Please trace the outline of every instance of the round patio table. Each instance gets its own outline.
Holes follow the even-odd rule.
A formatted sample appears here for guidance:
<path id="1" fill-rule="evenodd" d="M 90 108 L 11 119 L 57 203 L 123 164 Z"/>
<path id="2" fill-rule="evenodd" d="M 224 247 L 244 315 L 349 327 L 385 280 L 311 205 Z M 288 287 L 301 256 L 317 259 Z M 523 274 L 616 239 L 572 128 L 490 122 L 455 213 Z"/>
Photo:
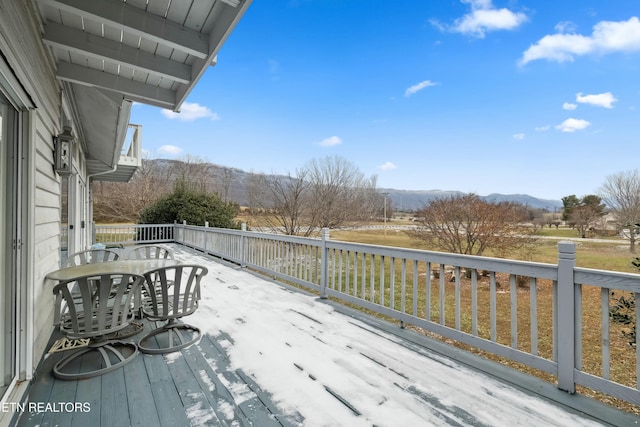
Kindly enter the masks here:
<path id="1" fill-rule="evenodd" d="M 82 276 L 121 273 L 143 275 L 147 272 L 158 268 L 179 265 L 178 261 L 170 259 L 145 259 L 143 260 L 121 260 L 93 263 L 76 266 L 62 268 L 48 273 L 45 278 L 52 281 L 69 280 Z"/>

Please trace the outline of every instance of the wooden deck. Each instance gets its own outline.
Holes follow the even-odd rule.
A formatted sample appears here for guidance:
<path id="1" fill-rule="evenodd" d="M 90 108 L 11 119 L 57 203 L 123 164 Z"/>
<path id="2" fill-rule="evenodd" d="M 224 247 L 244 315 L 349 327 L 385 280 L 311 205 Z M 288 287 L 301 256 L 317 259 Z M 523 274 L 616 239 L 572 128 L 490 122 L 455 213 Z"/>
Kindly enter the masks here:
<path id="1" fill-rule="evenodd" d="M 229 361 L 220 345 L 212 337 L 204 335 L 198 344 L 180 351 L 181 357 L 174 355 L 140 355 L 122 368 L 102 376 L 76 381 L 63 381 L 55 379 L 50 372 L 63 353 L 52 354 L 43 361 L 29 393 L 29 401 L 41 405 L 36 411 L 29 411 L 27 406 L 16 426 L 194 426 L 203 425 L 222 426 L 231 425 L 282 426 L 295 425 L 280 413 L 267 394 L 247 376 L 229 369 Z M 236 384 L 240 382 L 247 385 L 247 392 L 253 392 L 251 397 L 238 403 L 224 384 Z M 71 401 L 78 407 L 63 407 Z M 51 403 L 52 407 L 42 407 L 43 403 Z M 151 329 L 147 321 L 144 329 Z"/>
<path id="2" fill-rule="evenodd" d="M 279 313 L 269 312 L 297 331 L 309 334 L 309 342 L 295 343 L 284 327 L 279 325 L 254 347 L 267 375 L 263 375 L 252 365 L 246 365 L 236 356 L 243 337 L 220 329 L 214 334 L 208 328 L 199 342 L 179 352 L 166 355 L 141 355 L 123 368 L 96 378 L 76 381 L 55 380 L 51 368 L 63 354 L 54 352 L 43 360 L 30 387 L 28 398 L 17 410 L 12 425 L 23 426 L 231 426 L 408 425 L 406 419 L 420 420 L 417 425 L 487 426 L 492 425 L 633 425 L 639 421 L 632 416 L 586 398 L 557 392 L 557 403 L 539 397 L 526 390 L 546 390 L 549 396 L 555 387 L 468 355 L 461 355 L 467 364 L 510 377 L 511 383 L 507 384 L 465 365 L 443 359 L 445 352 L 459 352 L 398 327 L 316 298 L 285 289 L 270 281 L 175 245 L 176 259 L 192 262 L 197 261 L 209 268 L 208 285 L 221 284 L 235 292 L 251 285 L 275 291 L 275 299 L 252 291 L 238 296 L 238 316 L 232 320 L 245 328 L 250 320 L 248 311 L 255 310 L 247 299 L 255 295 L 257 306 L 269 307 L 270 299 L 285 305 L 287 296 L 296 296 L 290 308 Z M 291 349 L 296 360 L 290 370 L 281 370 L 267 352 L 279 348 Z M 279 375 L 283 384 L 291 384 L 292 394 L 301 396 L 299 401 L 282 392 L 282 387 L 271 381 Z M 230 306 L 222 297 L 212 312 L 223 317 Z M 345 343 L 337 341 L 329 328 L 347 336 Z M 349 360 L 341 353 L 332 353 L 332 345 L 348 350 Z M 323 318 L 327 314 L 338 323 L 329 325 Z M 319 355 L 325 355 L 327 366 L 320 366 Z M 203 304 L 216 304 L 204 294 Z M 303 301 L 305 310 L 295 307 L 296 301 Z M 342 369 L 329 376 L 324 372 L 337 368 Z M 153 326 L 146 321 L 146 330 Z M 51 340 L 59 338 L 57 331 Z"/>

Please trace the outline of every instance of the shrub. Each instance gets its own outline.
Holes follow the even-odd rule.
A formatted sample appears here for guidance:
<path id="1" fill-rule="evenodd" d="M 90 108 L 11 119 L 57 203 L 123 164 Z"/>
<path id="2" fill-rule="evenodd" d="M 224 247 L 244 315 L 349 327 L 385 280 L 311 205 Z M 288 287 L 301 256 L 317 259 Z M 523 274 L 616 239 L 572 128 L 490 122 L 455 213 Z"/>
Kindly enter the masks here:
<path id="1" fill-rule="evenodd" d="M 176 182 L 173 192 L 161 198 L 141 212 L 138 219 L 139 224 L 163 224 L 187 221 L 188 224 L 203 226 L 207 221 L 211 227 L 240 229 L 240 223 L 234 220 L 239 210 L 238 204 L 223 201 L 217 194 L 209 193 L 183 181 Z"/>

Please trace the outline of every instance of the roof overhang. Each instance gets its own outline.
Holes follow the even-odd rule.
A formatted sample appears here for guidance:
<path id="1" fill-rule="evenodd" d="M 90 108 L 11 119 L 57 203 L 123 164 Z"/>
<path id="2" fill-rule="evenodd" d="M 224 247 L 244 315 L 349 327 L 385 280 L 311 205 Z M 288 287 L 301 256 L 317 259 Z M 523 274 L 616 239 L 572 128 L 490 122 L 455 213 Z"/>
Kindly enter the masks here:
<path id="1" fill-rule="evenodd" d="M 82 129 L 77 129 L 89 159 L 102 163 L 102 169 L 116 166 L 123 145 L 132 102 L 139 102 L 178 112 L 182 104 L 209 66 L 215 64 L 218 52 L 249 6 L 250 0 L 38 0 L 42 23 L 43 41 L 51 49 L 56 63 L 58 79 L 62 82 Z"/>

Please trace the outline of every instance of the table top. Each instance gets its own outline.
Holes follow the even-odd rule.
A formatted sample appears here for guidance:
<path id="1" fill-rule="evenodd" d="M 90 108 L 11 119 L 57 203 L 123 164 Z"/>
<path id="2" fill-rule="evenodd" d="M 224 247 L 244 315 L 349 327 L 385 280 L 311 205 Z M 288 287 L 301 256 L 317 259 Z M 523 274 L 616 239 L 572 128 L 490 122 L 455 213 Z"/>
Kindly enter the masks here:
<path id="1" fill-rule="evenodd" d="M 119 273 L 134 274 L 142 275 L 149 271 L 163 267 L 178 265 L 178 261 L 170 259 L 145 259 L 141 260 L 122 260 L 93 263 L 76 266 L 62 268 L 49 273 L 45 277 L 47 279 L 57 281 L 71 280 L 78 277 L 84 276 Z"/>

